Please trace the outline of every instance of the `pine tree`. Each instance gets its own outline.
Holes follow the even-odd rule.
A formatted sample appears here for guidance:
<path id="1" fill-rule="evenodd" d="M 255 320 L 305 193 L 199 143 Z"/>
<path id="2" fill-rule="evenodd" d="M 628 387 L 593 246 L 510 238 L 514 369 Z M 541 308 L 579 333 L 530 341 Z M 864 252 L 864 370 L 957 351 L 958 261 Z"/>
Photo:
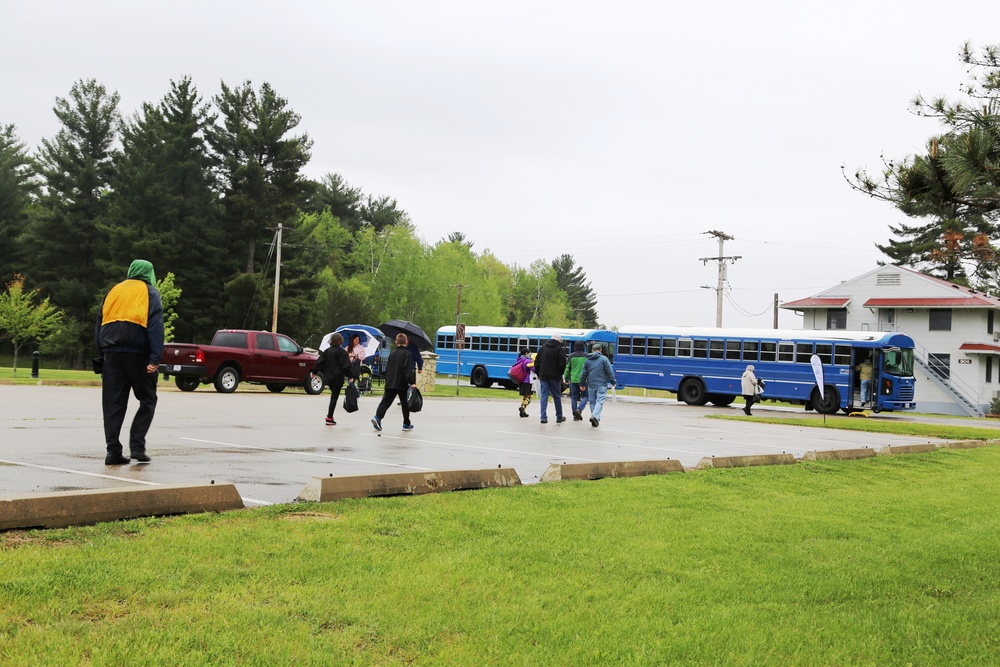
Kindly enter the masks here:
<path id="1" fill-rule="evenodd" d="M 222 83 L 222 92 L 213 99 L 221 114 L 221 125 L 216 125 L 209 134 L 209 141 L 221 160 L 218 173 L 224 196 L 224 219 L 226 234 L 236 243 L 233 252 L 244 258 L 243 271 L 251 274 L 258 271 L 255 249 L 268 241 L 279 223 L 289 225 L 297 213 L 297 205 L 303 201 L 309 189 L 300 171 L 309 161 L 312 142 L 305 133 L 294 137 L 290 133 L 300 124 L 300 116 L 287 107 L 287 101 L 276 94 L 269 84 L 263 83 L 258 94 L 248 81 L 238 87 L 231 88 Z"/>
<path id="2" fill-rule="evenodd" d="M 890 228 L 899 238 L 877 247 L 896 263 L 959 282 L 971 281 L 978 286 L 995 285 L 998 253 L 989 240 L 1000 232 L 1000 46 L 987 46 L 977 54 L 967 42 L 960 55 L 961 60 L 971 66 L 971 79 L 965 90 L 968 101 L 950 104 L 945 98 L 927 99 L 917 95 L 912 104 L 913 113 L 940 121 L 946 131 L 928 140 L 926 153 L 884 163 L 881 175 L 873 176 L 861 169 L 847 179 L 852 187 L 877 199 L 891 203 L 908 216 L 925 221 L 918 225 L 899 225 Z"/>
<path id="3" fill-rule="evenodd" d="M 20 237 L 28 221 L 28 209 L 33 197 L 37 192 L 37 184 L 34 179 L 35 167 L 24 145 L 15 134 L 15 127 L 11 125 L 0 125 L 0 237 L 3 241 L 0 245 L 0 282 L 6 282 L 23 269 L 19 251 L 21 241 Z"/>
<path id="4" fill-rule="evenodd" d="M 223 306 L 220 297 L 227 274 L 225 261 L 219 262 L 220 250 L 226 243 L 218 226 L 219 210 L 212 171 L 213 161 L 205 136 L 215 119 L 209 106 L 203 103 L 189 77 L 171 83 L 171 90 L 158 105 L 144 104 L 140 113 L 123 124 L 121 153 L 118 160 L 107 229 L 112 271 L 119 271 L 137 257 L 151 259 L 161 273 L 173 272 L 183 298 L 176 307 L 181 316 L 175 325 L 179 340 L 207 340 L 218 326 Z"/>
<path id="5" fill-rule="evenodd" d="M 598 321 L 596 307 L 596 296 L 586 278 L 586 274 L 581 267 L 576 267 L 572 256 L 564 254 L 552 262 L 558 286 L 565 292 L 572 312 L 568 314 L 568 319 L 583 328 L 594 328 L 598 326 Z"/>
<path id="6" fill-rule="evenodd" d="M 39 159 L 43 183 L 39 215 L 31 221 L 25 240 L 26 277 L 57 304 L 74 321 L 91 324 L 106 281 L 94 268 L 97 263 L 107 259 L 107 239 L 100 229 L 107 216 L 110 186 L 115 170 L 113 151 L 120 120 L 118 109 L 119 97 L 117 93 L 108 93 L 104 86 L 91 79 L 76 82 L 71 88 L 69 98 L 57 98 L 54 112 L 63 126 L 52 140 L 43 139 Z M 90 343 L 92 332 L 85 327 L 76 362 L 82 364 L 83 351 Z M 124 277 L 124 266 L 120 271 L 120 277 Z"/>

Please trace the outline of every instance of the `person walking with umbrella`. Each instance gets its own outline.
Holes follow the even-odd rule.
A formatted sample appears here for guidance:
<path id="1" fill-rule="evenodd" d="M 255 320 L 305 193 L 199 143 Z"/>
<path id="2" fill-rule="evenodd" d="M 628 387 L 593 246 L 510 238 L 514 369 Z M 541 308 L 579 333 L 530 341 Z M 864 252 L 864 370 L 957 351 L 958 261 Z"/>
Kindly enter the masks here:
<path id="1" fill-rule="evenodd" d="M 407 335 L 403 333 L 398 333 L 395 338 L 396 348 L 389 356 L 386 364 L 384 390 L 383 396 L 371 421 L 374 428 L 378 431 L 382 431 L 382 421 L 395 398 L 399 397 L 403 419 L 403 431 L 410 431 L 414 428 L 411 422 L 407 399 L 407 392 L 410 387 L 415 386 L 415 376 L 413 368 L 412 356 L 407 347 L 409 341 Z"/>

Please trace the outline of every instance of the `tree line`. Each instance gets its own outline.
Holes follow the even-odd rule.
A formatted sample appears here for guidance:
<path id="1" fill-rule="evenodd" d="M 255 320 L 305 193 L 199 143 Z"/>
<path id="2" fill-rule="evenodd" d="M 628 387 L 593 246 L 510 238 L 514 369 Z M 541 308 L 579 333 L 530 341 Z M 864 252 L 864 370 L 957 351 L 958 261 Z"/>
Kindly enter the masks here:
<path id="1" fill-rule="evenodd" d="M 122 279 L 133 258 L 149 259 L 159 275 L 173 340 L 204 342 L 219 328 L 271 328 L 274 272 L 279 238 L 281 258 L 278 330 L 314 348 L 332 326 L 348 323 L 377 323 L 394 318 L 412 320 L 429 332 L 455 321 L 460 285 L 462 321 L 480 325 L 597 327 L 596 294 L 571 255 L 533 261 L 530 266 L 508 265 L 489 252 L 474 252 L 474 243 L 459 231 L 430 245 L 422 240 L 409 216 L 392 197 L 367 194 L 334 172 L 314 181 L 304 175 L 314 141 L 300 128 L 301 118 L 269 84 L 221 85 L 221 91 L 206 101 L 188 76 L 171 83 L 167 95 L 127 116 L 121 112 L 119 95 L 93 79 L 77 81 L 53 109 L 61 128 L 32 151 L 19 139 L 15 125 L 0 125 L 0 269 L 7 297 L 0 302 L 0 340 L 30 341 L 78 366 L 90 356 L 96 310 L 106 290 Z M 48 318 L 29 334 L 6 327 L 16 305 L 29 310 L 45 303 Z"/>

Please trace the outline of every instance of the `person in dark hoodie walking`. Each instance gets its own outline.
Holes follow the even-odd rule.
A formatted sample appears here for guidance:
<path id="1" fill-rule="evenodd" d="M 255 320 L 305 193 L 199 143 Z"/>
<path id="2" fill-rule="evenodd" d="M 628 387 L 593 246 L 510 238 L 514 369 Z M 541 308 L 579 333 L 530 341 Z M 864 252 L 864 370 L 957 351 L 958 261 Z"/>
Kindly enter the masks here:
<path id="1" fill-rule="evenodd" d="M 571 408 L 574 421 L 582 421 L 582 411 L 587 405 L 588 397 L 586 385 L 581 383 L 582 370 L 587 358 L 586 345 L 585 341 L 575 341 L 574 346 L 574 351 L 569 355 L 564 377 L 570 388 Z"/>
<path id="2" fill-rule="evenodd" d="M 350 355 L 347 350 L 343 348 L 343 335 L 336 332 L 330 337 L 330 346 L 322 351 L 311 370 L 311 375 L 321 374 L 325 383 L 331 389 L 331 396 L 325 421 L 326 425 L 336 425 L 333 415 L 342 390 L 345 378 L 348 382 L 348 391 L 356 391 L 354 384 L 356 371 Z"/>
<path id="3" fill-rule="evenodd" d="M 146 260 L 136 259 L 130 265 L 126 278 L 107 293 L 98 310 L 94 342 L 102 355 L 102 406 L 106 447 L 105 465 L 121 465 L 129 463 L 131 459 L 145 463 L 151 460 L 146 451 L 146 435 L 155 415 L 157 374 L 164 346 L 164 323 L 161 299 L 157 289 L 153 265 Z M 140 403 L 130 428 L 129 443 L 131 458 L 124 456 L 120 435 L 127 409 L 130 389 Z"/>
<path id="4" fill-rule="evenodd" d="M 599 426 L 600 421 L 609 385 L 614 386 L 616 382 L 613 368 L 609 360 L 603 354 L 601 344 L 594 344 L 582 371 L 581 381 L 586 385 L 591 404 L 591 413 L 590 422 L 593 427 Z"/>
<path id="5" fill-rule="evenodd" d="M 388 357 L 384 377 L 384 394 L 371 421 L 374 428 L 378 431 L 382 431 L 382 420 L 395 398 L 399 397 L 403 419 L 403 431 L 410 431 L 414 428 L 410 420 L 410 415 L 407 398 L 407 392 L 410 387 L 415 386 L 415 377 L 413 357 L 407 348 L 408 338 L 404 333 L 398 333 L 395 338 L 396 348 Z"/>
<path id="6" fill-rule="evenodd" d="M 567 362 L 567 353 L 560 334 L 555 334 L 540 347 L 534 362 L 535 371 L 539 379 L 540 391 L 540 423 L 547 424 L 547 416 L 548 396 L 552 396 L 555 407 L 557 424 L 567 421 L 563 414 L 561 396 L 561 385 Z"/>

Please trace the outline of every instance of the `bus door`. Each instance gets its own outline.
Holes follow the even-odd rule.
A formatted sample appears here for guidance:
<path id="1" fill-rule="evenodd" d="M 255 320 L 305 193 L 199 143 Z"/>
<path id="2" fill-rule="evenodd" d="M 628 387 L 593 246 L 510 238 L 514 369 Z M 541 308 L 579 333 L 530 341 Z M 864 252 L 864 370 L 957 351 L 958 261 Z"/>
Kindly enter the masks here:
<path id="1" fill-rule="evenodd" d="M 880 364 L 880 357 L 875 350 L 855 348 L 852 366 L 852 397 L 854 406 L 872 407 L 877 401 L 877 387 L 878 371 Z M 869 383 L 869 394 L 867 406 L 864 405 L 862 389 L 862 377 L 867 371 L 863 367 L 869 363 L 871 367 L 871 379 Z"/>

